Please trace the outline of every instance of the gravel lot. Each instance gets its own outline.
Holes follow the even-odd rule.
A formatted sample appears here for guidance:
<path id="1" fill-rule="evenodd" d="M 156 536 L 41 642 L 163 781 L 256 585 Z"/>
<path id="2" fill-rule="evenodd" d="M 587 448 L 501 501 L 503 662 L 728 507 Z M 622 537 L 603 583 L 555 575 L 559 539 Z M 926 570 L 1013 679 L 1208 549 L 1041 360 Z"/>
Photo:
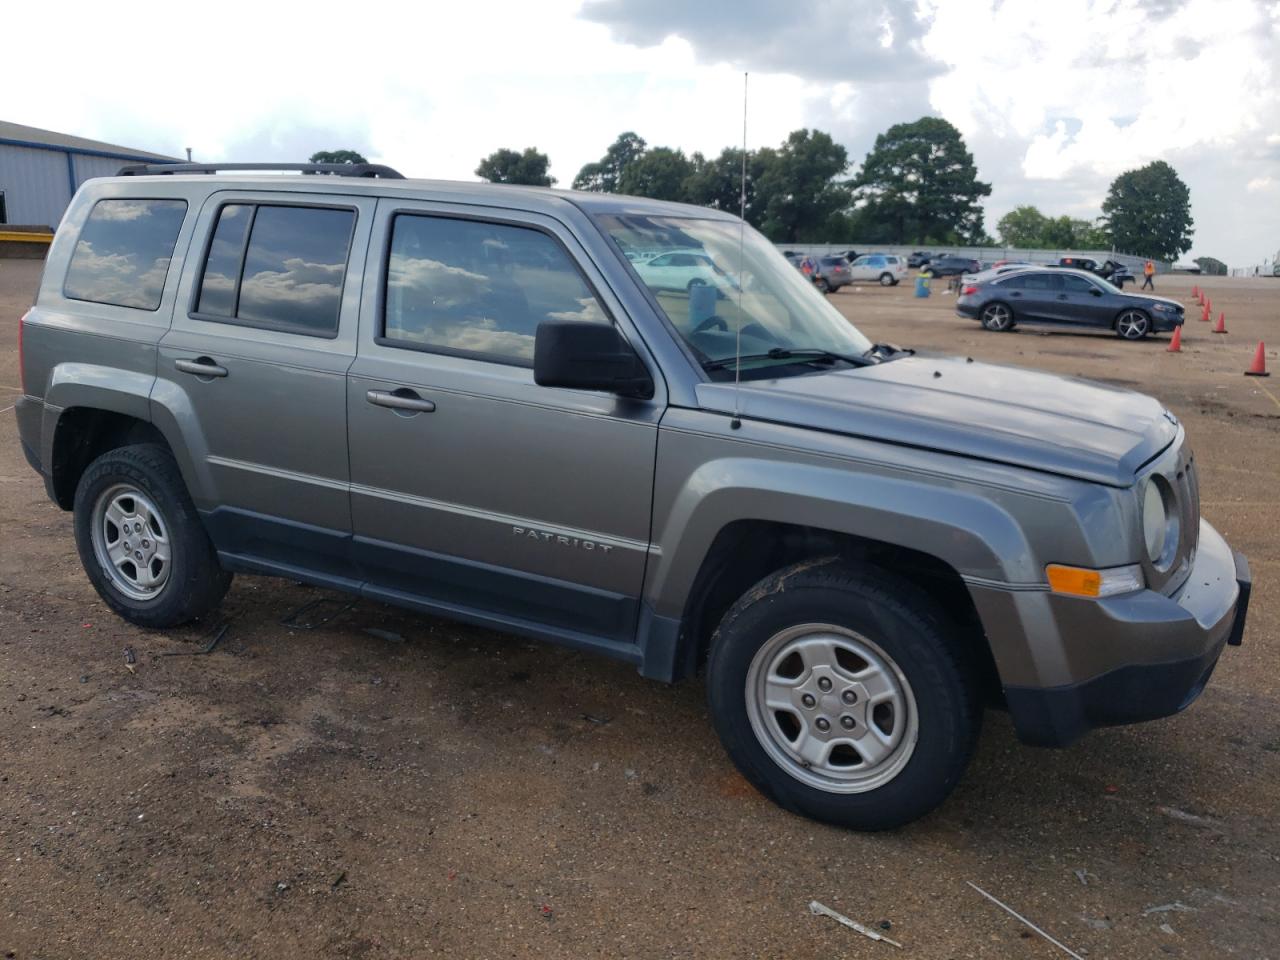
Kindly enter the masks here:
<path id="1" fill-rule="evenodd" d="M 11 411 L 0 418 L 0 955 L 20 958 L 335 957 L 805 957 L 1038 958 L 1061 956 L 967 887 L 970 880 L 1004 900 L 1080 953 L 1096 957 L 1276 957 L 1280 934 L 1280 487 L 1280 381 L 1242 377 L 1258 339 L 1272 340 L 1269 366 L 1280 371 L 1280 280 L 1206 280 L 1231 332 L 1225 338 L 1190 320 L 1181 354 L 1166 353 L 1167 338 L 1135 344 L 1088 332 L 989 334 L 953 315 L 947 295 L 916 301 L 908 287 L 843 289 L 832 301 L 875 339 L 1092 377 L 1157 395 L 1185 422 L 1198 456 L 1204 513 L 1250 560 L 1257 585 L 1244 647 L 1228 650 L 1203 698 L 1179 718 L 1094 733 L 1069 751 L 1035 751 L 1016 742 L 1007 716 L 989 713 L 972 770 L 947 806 L 925 821 L 891 835 L 857 835 L 794 818 L 761 799 L 732 769 L 709 726 L 701 682 L 665 688 L 616 663 L 362 601 L 315 631 L 286 630 L 279 618 L 323 591 L 240 576 L 224 605 L 234 623 L 213 655 L 166 658 L 205 641 L 204 627 L 157 634 L 134 629 L 108 613 L 89 586 L 76 559 L 69 516 L 51 504 L 20 453 Z M 0 411 L 17 397 L 16 319 L 31 301 L 41 264 L 0 260 Z M 868 925 L 888 921 L 901 954 L 806 911 L 814 898 Z M 1190 278 L 1159 278 L 1160 292 L 1188 298 Z"/>

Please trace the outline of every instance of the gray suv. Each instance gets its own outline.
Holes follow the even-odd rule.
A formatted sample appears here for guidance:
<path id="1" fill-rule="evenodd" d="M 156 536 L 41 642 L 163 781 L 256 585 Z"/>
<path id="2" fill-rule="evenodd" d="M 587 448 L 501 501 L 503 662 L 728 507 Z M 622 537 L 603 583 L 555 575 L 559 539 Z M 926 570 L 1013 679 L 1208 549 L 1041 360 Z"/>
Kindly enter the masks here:
<path id="1" fill-rule="evenodd" d="M 1247 564 L 1199 514 L 1196 463 L 1180 423 L 1155 400 L 1103 385 L 874 344 L 846 321 L 764 238 L 720 211 L 614 195 L 406 180 L 384 167 L 308 167 L 295 177 L 174 164 L 85 183 L 53 240 L 36 303 L 21 323 L 23 395 L 16 409 L 23 449 L 56 504 L 72 512 L 80 560 L 105 603 L 133 624 L 163 629 L 211 614 L 238 572 L 284 577 L 615 657 L 664 682 L 704 673 L 713 723 L 742 774 L 786 809 L 864 830 L 892 827 L 926 814 L 949 794 L 969 762 L 985 706 L 1006 708 L 1025 742 L 1064 746 L 1095 726 L 1164 717 L 1188 706 L 1204 687 L 1224 646 L 1241 642 L 1250 583 Z M 674 289 L 647 286 L 630 255 L 697 249 L 733 283 Z"/>

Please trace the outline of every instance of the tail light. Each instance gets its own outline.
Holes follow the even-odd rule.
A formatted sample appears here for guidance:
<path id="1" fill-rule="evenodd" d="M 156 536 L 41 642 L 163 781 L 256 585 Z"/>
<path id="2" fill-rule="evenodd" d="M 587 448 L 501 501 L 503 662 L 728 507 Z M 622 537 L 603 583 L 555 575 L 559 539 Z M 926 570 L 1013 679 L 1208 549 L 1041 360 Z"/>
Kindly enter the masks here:
<path id="1" fill-rule="evenodd" d="M 961 295 L 966 296 L 976 294 L 979 288 L 977 285 L 969 285 L 962 288 Z"/>
<path id="2" fill-rule="evenodd" d="M 18 332 L 18 363 L 20 383 L 20 387 L 23 395 L 27 394 L 25 381 L 26 371 L 24 359 L 24 339 L 25 325 L 31 310 L 29 310 L 20 317 Z"/>

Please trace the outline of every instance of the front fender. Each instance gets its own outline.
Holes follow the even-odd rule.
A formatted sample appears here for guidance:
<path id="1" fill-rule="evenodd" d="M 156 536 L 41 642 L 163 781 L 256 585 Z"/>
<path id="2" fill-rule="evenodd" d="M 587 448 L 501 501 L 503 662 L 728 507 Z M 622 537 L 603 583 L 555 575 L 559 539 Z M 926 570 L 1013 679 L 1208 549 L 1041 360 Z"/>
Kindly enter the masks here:
<path id="1" fill-rule="evenodd" d="M 1039 583 L 1041 576 L 1031 547 L 1017 519 L 981 491 L 910 477 L 851 471 L 847 465 L 735 457 L 710 461 L 694 469 L 681 484 L 654 530 L 659 549 L 646 582 L 646 599 L 659 616 L 680 617 L 701 564 L 719 531 L 736 520 L 758 520 L 805 526 L 865 538 L 922 552 L 941 560 L 966 577 L 1010 583 Z"/>

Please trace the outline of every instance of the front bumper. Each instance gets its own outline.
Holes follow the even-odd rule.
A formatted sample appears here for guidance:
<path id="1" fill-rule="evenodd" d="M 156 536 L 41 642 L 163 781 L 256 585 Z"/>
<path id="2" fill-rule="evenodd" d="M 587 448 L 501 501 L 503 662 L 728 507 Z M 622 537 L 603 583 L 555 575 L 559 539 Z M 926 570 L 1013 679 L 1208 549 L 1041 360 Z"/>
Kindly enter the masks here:
<path id="1" fill-rule="evenodd" d="M 1020 740 L 1034 745 L 1065 746 L 1095 727 L 1144 721 L 1169 716 L 1187 708 L 1202 692 L 1225 646 L 1241 644 L 1251 589 L 1251 575 L 1246 558 L 1231 549 L 1213 527 L 1202 521 L 1195 563 L 1184 585 L 1171 597 L 1150 590 L 1096 601 L 1045 593 L 1021 597 L 1018 606 L 1032 621 L 1023 623 L 1023 641 L 1044 672 L 1068 677 L 1070 681 L 1039 684 L 1005 683 L 1004 694 Z"/>
<path id="2" fill-rule="evenodd" d="M 1170 332 L 1184 323 L 1185 314 L 1166 311 L 1155 311 L 1151 311 L 1153 318 L 1153 328 L 1155 332 Z"/>

